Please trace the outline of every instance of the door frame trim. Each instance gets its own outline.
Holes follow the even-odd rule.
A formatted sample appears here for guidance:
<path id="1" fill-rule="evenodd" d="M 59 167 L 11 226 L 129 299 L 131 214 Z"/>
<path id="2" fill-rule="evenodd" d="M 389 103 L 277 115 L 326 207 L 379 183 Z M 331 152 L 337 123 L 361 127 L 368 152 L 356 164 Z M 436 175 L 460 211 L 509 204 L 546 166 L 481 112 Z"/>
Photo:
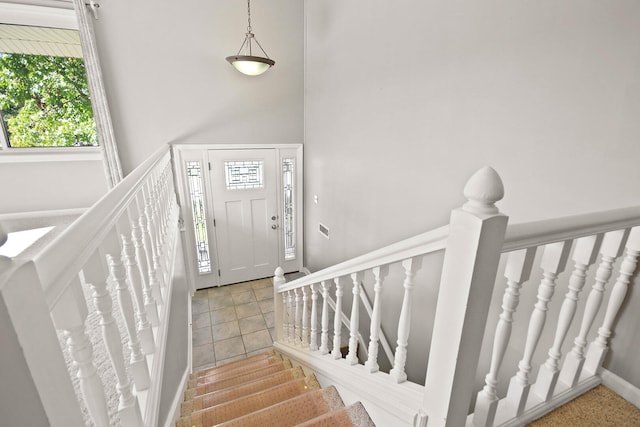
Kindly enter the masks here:
<path id="1" fill-rule="evenodd" d="M 284 261 L 284 238 L 282 232 L 278 233 L 278 264 L 287 272 L 301 271 L 303 267 L 304 230 L 303 217 L 303 179 L 304 173 L 303 144 L 223 144 L 171 143 L 174 172 L 176 179 L 175 186 L 178 191 L 178 202 L 180 206 L 181 216 L 184 220 L 186 250 L 184 251 L 188 274 L 187 275 L 193 284 L 193 289 L 198 289 L 221 286 L 217 270 L 218 250 L 216 242 L 216 233 L 214 227 L 207 227 L 210 254 L 211 258 L 217 260 L 210 273 L 200 275 L 197 271 L 197 255 L 195 251 L 195 241 L 192 216 L 189 206 L 187 180 L 183 178 L 185 174 L 184 162 L 189 161 L 202 161 L 203 170 L 208 170 L 208 150 L 274 149 L 276 153 L 276 177 L 279 224 L 282 230 L 283 209 L 282 158 L 295 158 L 295 192 L 294 196 L 296 213 L 295 218 L 296 246 L 296 259 Z M 213 218 L 213 204 L 211 184 L 207 174 L 203 174 L 207 223 Z"/>

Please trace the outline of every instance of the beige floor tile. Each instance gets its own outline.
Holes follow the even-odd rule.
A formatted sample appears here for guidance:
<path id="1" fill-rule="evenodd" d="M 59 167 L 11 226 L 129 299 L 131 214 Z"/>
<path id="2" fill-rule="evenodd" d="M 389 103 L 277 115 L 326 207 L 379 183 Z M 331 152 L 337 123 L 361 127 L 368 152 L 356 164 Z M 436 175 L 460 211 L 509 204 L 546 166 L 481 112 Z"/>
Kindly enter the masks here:
<path id="1" fill-rule="evenodd" d="M 267 300 L 258 301 L 258 304 L 262 313 L 266 313 L 273 312 L 274 310 L 274 300 L 272 299 L 265 299 Z"/>
<path id="2" fill-rule="evenodd" d="M 244 346 L 242 338 L 239 336 L 224 340 L 214 343 L 214 350 L 216 359 L 222 361 L 236 356 L 245 355 L 246 352 Z"/>
<path id="3" fill-rule="evenodd" d="M 250 282 L 243 282 L 245 283 L 241 283 L 232 285 L 228 285 L 227 287 L 230 293 L 233 294 L 246 292 L 252 290 L 252 288 Z"/>
<path id="4" fill-rule="evenodd" d="M 193 329 L 192 340 L 193 346 L 198 346 L 206 344 L 211 344 L 213 341 L 212 334 L 212 330 L 210 326 L 208 326 L 201 328 L 197 329 Z"/>
<path id="5" fill-rule="evenodd" d="M 211 324 L 210 315 L 208 311 L 207 312 L 201 313 L 193 313 L 192 316 L 192 327 L 193 329 L 197 329 L 205 327 L 209 327 Z"/>
<path id="6" fill-rule="evenodd" d="M 199 314 L 210 310 L 209 305 L 208 299 L 206 297 L 202 298 L 194 298 L 192 302 L 192 313 Z"/>
<path id="7" fill-rule="evenodd" d="M 248 303 L 257 301 L 256 300 L 256 299 L 253 292 L 251 291 L 245 291 L 247 292 L 237 293 L 232 293 L 232 298 L 235 305 L 247 304 Z"/>
<path id="8" fill-rule="evenodd" d="M 208 297 L 208 290 L 206 289 L 200 289 L 202 290 L 197 290 L 194 294 L 193 299 L 197 299 L 206 298 Z"/>
<path id="9" fill-rule="evenodd" d="M 255 316 L 248 317 L 239 320 L 239 324 L 241 333 L 243 335 L 260 330 L 267 329 L 267 326 L 264 319 L 262 315 L 257 315 Z"/>
<path id="10" fill-rule="evenodd" d="M 273 327 L 268 329 L 270 335 L 273 341 L 276 341 L 277 338 L 275 328 L 274 329 Z"/>
<path id="11" fill-rule="evenodd" d="M 248 357 L 247 355 L 243 353 L 243 354 L 229 358 L 222 360 L 217 362 L 216 366 L 221 366 L 235 361 L 242 360 Z"/>
<path id="12" fill-rule="evenodd" d="M 264 278 L 266 279 L 262 279 L 251 282 L 251 287 L 254 289 L 268 288 L 272 288 L 273 286 L 273 282 L 271 278 Z"/>
<path id="13" fill-rule="evenodd" d="M 227 307 L 217 310 L 211 311 L 210 315 L 211 317 L 211 321 L 212 325 L 233 321 L 237 319 L 236 315 L 235 306 L 231 306 Z"/>
<path id="14" fill-rule="evenodd" d="M 263 289 L 258 289 L 254 290 L 255 296 L 258 301 L 269 299 L 273 299 L 274 295 L 274 293 L 273 289 L 269 288 L 261 288 Z"/>
<path id="15" fill-rule="evenodd" d="M 275 323 L 275 314 L 274 312 L 270 312 L 268 313 L 264 313 L 263 316 L 265 320 L 265 322 L 268 328 L 270 328 L 274 327 Z"/>
<path id="16" fill-rule="evenodd" d="M 252 352 L 261 349 L 265 349 L 273 345 L 273 341 L 269 331 L 265 329 L 247 334 L 242 336 L 242 339 L 244 343 L 244 346 L 247 352 Z"/>
<path id="17" fill-rule="evenodd" d="M 235 306 L 238 319 L 240 319 L 256 315 L 261 314 L 260 309 L 257 303 L 253 301 L 253 303 L 244 304 Z"/>
<path id="18" fill-rule="evenodd" d="M 217 310 L 226 307 L 233 306 L 234 304 L 233 300 L 230 294 L 224 294 L 222 295 L 214 296 L 209 298 L 209 303 L 211 311 Z"/>
<path id="19" fill-rule="evenodd" d="M 208 297 L 211 297 L 223 295 L 228 295 L 229 291 L 227 287 L 221 286 L 223 287 L 216 287 L 210 288 L 206 290 L 207 292 Z"/>
<path id="20" fill-rule="evenodd" d="M 214 349 L 212 344 L 204 344 L 206 345 L 194 346 L 193 349 L 193 364 L 194 368 L 214 363 L 215 362 L 214 353 Z"/>
<path id="21" fill-rule="evenodd" d="M 217 324 L 212 326 L 212 334 L 214 342 L 215 342 L 224 340 L 241 335 L 238 321 L 234 319 L 234 321 Z"/>

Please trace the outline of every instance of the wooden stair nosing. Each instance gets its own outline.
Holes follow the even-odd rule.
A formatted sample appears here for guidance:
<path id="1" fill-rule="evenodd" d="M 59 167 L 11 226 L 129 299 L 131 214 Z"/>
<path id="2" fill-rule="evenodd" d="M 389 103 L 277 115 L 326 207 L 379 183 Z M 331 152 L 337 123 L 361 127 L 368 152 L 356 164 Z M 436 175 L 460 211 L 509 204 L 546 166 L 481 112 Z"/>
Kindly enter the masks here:
<path id="1" fill-rule="evenodd" d="M 220 424 L 215 427 L 252 427 L 258 425 L 276 425 L 280 427 L 292 427 L 301 423 L 317 417 L 325 413 L 344 407 L 342 400 L 334 386 L 331 386 L 326 388 L 305 393 L 296 397 Z"/>
<path id="2" fill-rule="evenodd" d="M 181 408 L 181 416 L 185 416 L 196 410 L 200 410 L 206 407 L 226 402 L 251 393 L 253 391 L 257 392 L 292 380 L 305 377 L 304 372 L 301 367 L 297 367 L 286 370 L 279 371 L 252 381 L 223 389 L 200 395 L 193 393 L 185 392 L 185 398 Z"/>
<path id="3" fill-rule="evenodd" d="M 239 367 L 251 364 L 255 362 L 260 361 L 265 359 L 274 358 L 279 360 L 283 360 L 281 355 L 272 350 L 267 352 L 261 353 L 244 359 L 238 360 L 221 365 L 208 368 L 200 370 L 192 374 L 192 379 L 213 374 L 219 372 L 223 372 L 236 369 Z"/>
<path id="4" fill-rule="evenodd" d="M 346 426 L 361 427 L 375 427 L 375 425 L 361 402 L 356 402 L 349 406 L 332 411 L 315 418 L 297 425 L 297 427 L 341 427 Z"/>
<path id="5" fill-rule="evenodd" d="M 278 364 L 273 364 L 253 371 L 247 372 L 241 375 L 202 385 L 195 385 L 190 380 L 188 389 L 195 389 L 196 391 L 195 396 L 221 390 L 226 388 L 235 386 L 244 383 L 253 381 L 267 375 L 292 368 L 291 361 L 286 360 Z"/>
<path id="6" fill-rule="evenodd" d="M 251 362 L 236 366 L 234 368 L 221 371 L 215 371 L 211 372 L 206 375 L 200 375 L 195 378 L 195 382 L 197 385 L 201 385 L 236 376 L 240 375 L 247 372 L 271 365 L 282 363 L 284 360 L 272 356 L 252 361 Z"/>
<path id="7" fill-rule="evenodd" d="M 195 411 L 189 416 L 191 425 L 198 426 L 207 426 L 216 425 L 269 407 L 296 397 L 309 392 L 321 389 L 314 376 L 309 379 L 305 378 L 300 378 L 283 383 L 270 388 L 246 395 L 220 404 Z"/>

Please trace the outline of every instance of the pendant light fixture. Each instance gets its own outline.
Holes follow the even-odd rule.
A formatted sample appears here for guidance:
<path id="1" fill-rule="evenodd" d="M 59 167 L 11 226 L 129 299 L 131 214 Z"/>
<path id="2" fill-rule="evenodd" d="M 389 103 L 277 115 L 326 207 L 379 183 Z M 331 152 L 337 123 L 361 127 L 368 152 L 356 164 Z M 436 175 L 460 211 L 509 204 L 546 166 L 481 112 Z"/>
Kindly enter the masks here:
<path id="1" fill-rule="evenodd" d="M 246 75 L 254 76 L 262 74 L 275 64 L 274 60 L 270 59 L 252 32 L 250 5 L 250 0 L 247 0 L 248 22 L 247 32 L 245 35 L 245 39 L 238 52 L 236 55 L 226 57 L 226 60 L 234 66 L 237 70 Z M 253 41 L 258 47 L 264 56 L 258 56 L 253 54 Z"/>

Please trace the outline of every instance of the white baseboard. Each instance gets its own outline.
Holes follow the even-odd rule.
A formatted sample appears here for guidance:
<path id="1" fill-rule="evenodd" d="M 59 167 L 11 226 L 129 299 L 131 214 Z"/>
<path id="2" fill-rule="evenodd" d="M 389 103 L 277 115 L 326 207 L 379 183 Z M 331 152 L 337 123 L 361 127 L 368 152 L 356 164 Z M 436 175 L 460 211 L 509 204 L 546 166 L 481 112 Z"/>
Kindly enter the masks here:
<path id="1" fill-rule="evenodd" d="M 640 388 L 636 387 L 630 383 L 608 370 L 602 369 L 601 373 L 600 373 L 603 385 L 609 388 L 613 391 L 618 394 L 638 408 L 640 408 Z"/>
<path id="2" fill-rule="evenodd" d="M 305 274 L 306 275 L 310 275 L 311 273 L 311 271 L 306 267 L 302 267 L 301 272 Z"/>
<path id="3" fill-rule="evenodd" d="M 183 400 L 185 391 L 187 387 L 190 373 L 189 366 L 185 371 L 181 380 L 180 384 L 177 389 L 177 392 L 171 405 L 164 427 L 174 427 L 180 415 L 181 404 Z"/>

